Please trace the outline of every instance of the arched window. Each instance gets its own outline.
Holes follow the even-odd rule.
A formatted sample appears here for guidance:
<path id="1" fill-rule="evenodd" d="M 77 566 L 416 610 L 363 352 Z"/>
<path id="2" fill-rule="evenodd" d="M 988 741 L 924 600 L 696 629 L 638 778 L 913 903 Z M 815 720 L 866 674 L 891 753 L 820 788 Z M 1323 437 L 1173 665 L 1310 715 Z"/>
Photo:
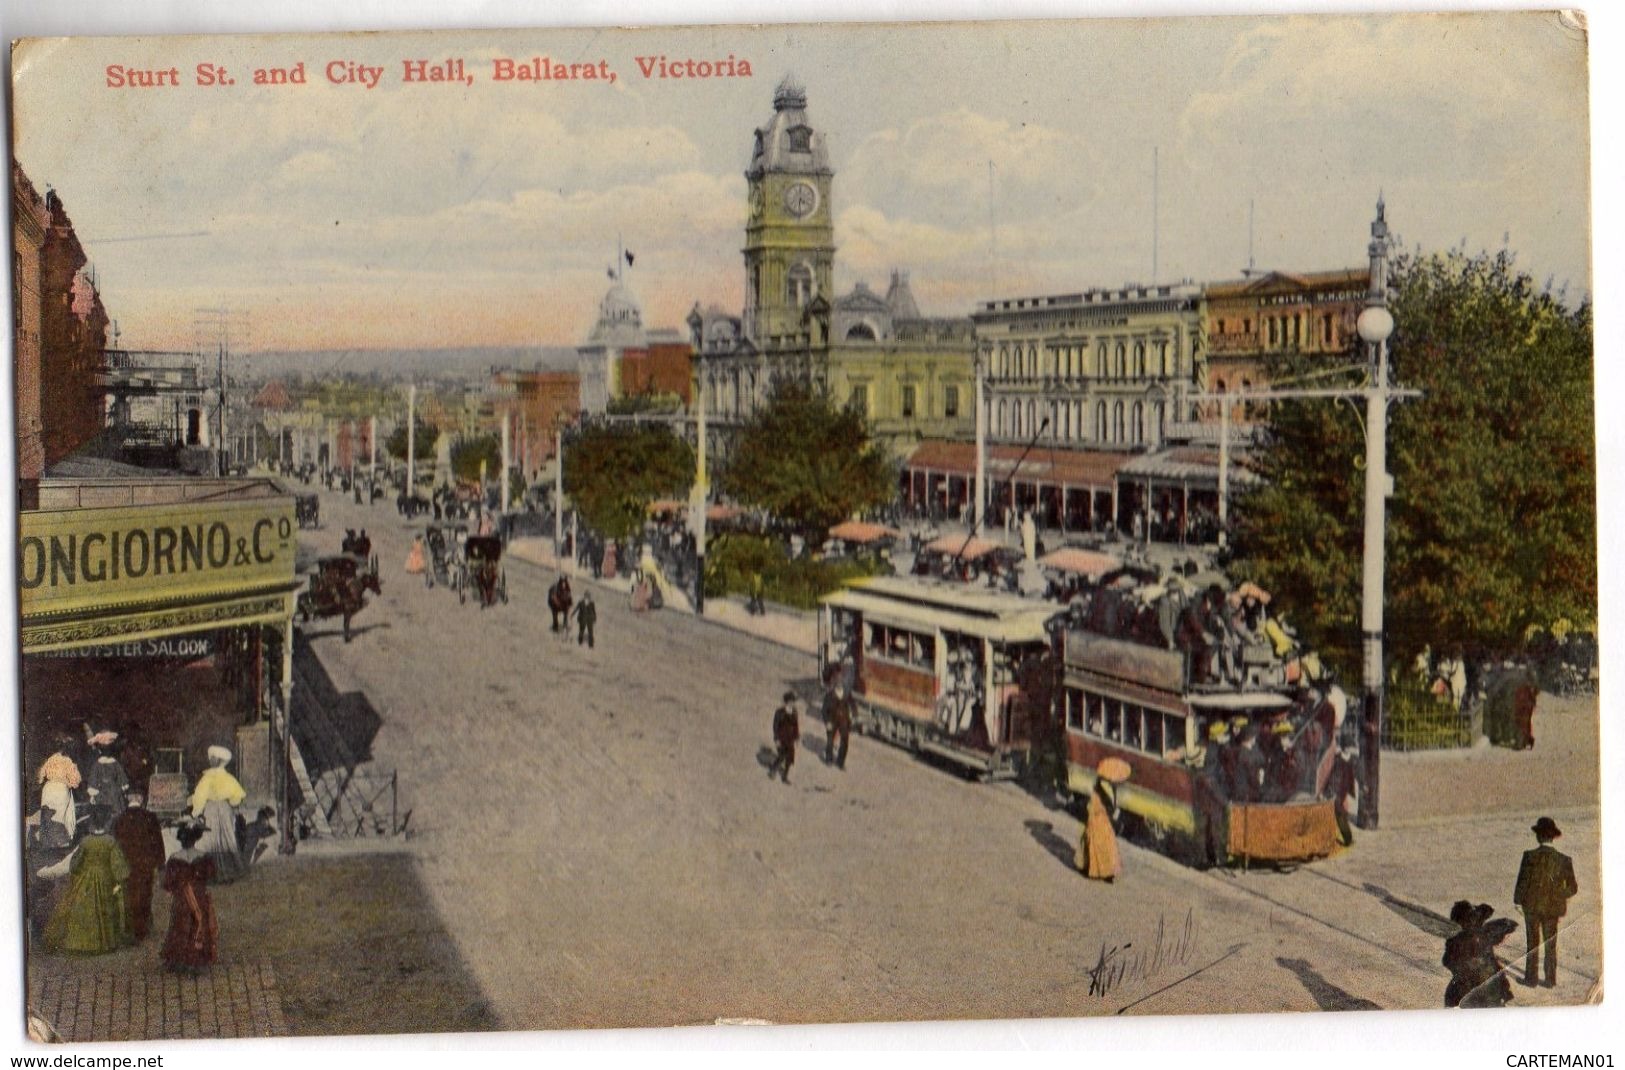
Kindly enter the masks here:
<path id="1" fill-rule="evenodd" d="M 1159 444 L 1163 441 L 1166 435 L 1166 407 L 1164 403 L 1158 401 L 1153 407 L 1154 441 Z"/>
<path id="2" fill-rule="evenodd" d="M 1070 403 L 1064 405 L 1063 416 L 1063 440 L 1070 442 L 1073 436 L 1072 407 Z"/>
<path id="3" fill-rule="evenodd" d="M 1072 401 L 1074 439 L 1081 440 L 1084 436 L 1083 428 L 1084 410 L 1084 403 L 1080 400 Z"/>
<path id="4" fill-rule="evenodd" d="M 1049 405 L 1049 413 L 1050 435 L 1052 440 L 1059 439 L 1061 432 L 1061 426 L 1060 415 L 1058 409 L 1058 403 L 1052 400 Z"/>
<path id="5" fill-rule="evenodd" d="M 1021 437 L 1023 424 L 1022 417 L 1022 408 L 1019 400 L 1013 404 L 1011 431 L 1012 437 Z"/>
<path id="6" fill-rule="evenodd" d="M 1168 361 L 1168 343 L 1162 340 L 1158 345 L 1160 373 L 1161 377 L 1168 377 L 1171 373 Z"/>
<path id="7" fill-rule="evenodd" d="M 1008 407 L 1006 400 L 1000 399 L 997 406 L 996 427 L 995 434 L 1002 437 L 1006 432 Z"/>
<path id="8" fill-rule="evenodd" d="M 1142 444 L 1145 440 L 1145 428 L 1143 403 L 1136 401 L 1133 406 L 1132 413 L 1132 427 L 1133 443 Z"/>
<path id="9" fill-rule="evenodd" d="M 741 379 L 737 370 L 732 373 L 732 398 L 731 413 L 737 415 L 742 412 Z"/>
<path id="10" fill-rule="evenodd" d="M 996 367 L 998 377 L 1003 378 L 1008 377 L 1009 371 L 1009 359 L 1008 346 L 1001 343 L 998 353 L 998 359 Z"/>
<path id="11" fill-rule="evenodd" d="M 788 302 L 797 309 L 804 308 L 813 296 L 814 279 L 811 267 L 805 263 L 796 263 L 787 274 L 786 293 Z"/>
<path id="12" fill-rule="evenodd" d="M 1033 378 L 1039 377 L 1039 363 L 1038 352 L 1036 344 L 1029 344 L 1028 351 L 1028 375 Z"/>
<path id="13" fill-rule="evenodd" d="M 873 327 L 866 323 L 859 323 L 852 326 L 846 334 L 846 339 L 850 341 L 876 341 L 877 338 Z"/>
<path id="14" fill-rule="evenodd" d="M 1135 373 L 1139 378 L 1143 378 L 1147 375 L 1146 354 L 1145 346 L 1143 342 L 1137 342 L 1134 347 L 1135 369 Z"/>
<path id="15" fill-rule="evenodd" d="M 1107 416 L 1107 404 L 1103 401 L 1098 401 L 1095 410 L 1095 424 L 1094 437 L 1097 442 L 1106 442 L 1108 437 Z"/>
<path id="16" fill-rule="evenodd" d="M 1118 343 L 1115 350 L 1116 364 L 1115 370 L 1117 378 L 1126 378 L 1127 374 L 1127 368 L 1126 349 L 1124 343 Z"/>
<path id="17" fill-rule="evenodd" d="M 1108 374 L 1108 363 L 1107 346 L 1105 342 L 1101 342 L 1098 346 L 1097 353 L 1097 376 L 1104 379 Z"/>
<path id="18" fill-rule="evenodd" d="M 1026 404 L 1026 422 L 1029 436 L 1037 433 L 1038 428 L 1036 403 L 1032 400 L 1028 400 Z"/>
<path id="19" fill-rule="evenodd" d="M 1117 401 L 1113 408 L 1113 441 L 1120 443 L 1126 441 L 1125 426 L 1125 410 L 1123 402 Z"/>

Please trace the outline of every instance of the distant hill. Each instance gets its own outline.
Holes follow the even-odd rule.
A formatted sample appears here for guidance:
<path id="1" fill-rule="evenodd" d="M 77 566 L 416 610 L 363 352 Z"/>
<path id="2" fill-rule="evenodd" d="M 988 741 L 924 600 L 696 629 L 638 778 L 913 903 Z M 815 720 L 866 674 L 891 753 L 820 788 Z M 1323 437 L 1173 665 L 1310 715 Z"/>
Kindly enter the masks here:
<path id="1" fill-rule="evenodd" d="M 297 375 L 323 377 L 338 374 L 372 376 L 382 379 L 483 377 L 491 368 L 506 367 L 527 370 L 572 371 L 577 367 L 576 349 L 566 346 L 534 346 L 530 347 L 477 347 L 430 349 L 375 349 L 268 351 L 244 355 L 254 378 L 259 380 Z"/>

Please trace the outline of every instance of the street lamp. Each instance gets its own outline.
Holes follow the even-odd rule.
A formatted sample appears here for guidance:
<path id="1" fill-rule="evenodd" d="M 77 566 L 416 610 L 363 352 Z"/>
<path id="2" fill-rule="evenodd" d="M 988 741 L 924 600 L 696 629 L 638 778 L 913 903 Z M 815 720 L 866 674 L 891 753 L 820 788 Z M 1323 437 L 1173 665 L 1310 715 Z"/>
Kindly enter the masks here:
<path id="1" fill-rule="evenodd" d="M 1379 819 L 1380 754 L 1384 705 L 1383 613 L 1384 597 L 1386 498 L 1392 493 L 1393 481 L 1387 470 L 1387 415 L 1391 395 L 1386 344 L 1394 329 L 1394 320 L 1387 308 L 1387 232 L 1383 200 L 1379 197 L 1376 217 L 1371 226 L 1369 285 L 1366 306 L 1357 319 L 1356 330 L 1369 351 L 1370 382 L 1366 392 L 1367 407 L 1361 626 L 1365 690 L 1360 742 L 1364 775 L 1358 811 L 1361 828 L 1377 828 Z"/>

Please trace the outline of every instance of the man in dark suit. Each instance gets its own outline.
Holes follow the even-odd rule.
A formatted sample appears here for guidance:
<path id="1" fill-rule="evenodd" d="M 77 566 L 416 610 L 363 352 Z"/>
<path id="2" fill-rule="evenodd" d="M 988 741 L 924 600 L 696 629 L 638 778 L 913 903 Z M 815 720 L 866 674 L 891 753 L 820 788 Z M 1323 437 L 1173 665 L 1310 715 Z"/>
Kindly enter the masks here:
<path id="1" fill-rule="evenodd" d="M 827 764 L 833 761 L 839 769 L 844 769 L 852 726 L 856 711 L 855 702 L 846 690 L 844 681 L 838 674 L 826 697 L 823 710 L 826 734 L 826 750 L 824 759 Z"/>
<path id="2" fill-rule="evenodd" d="M 788 774 L 794 762 L 796 746 L 800 735 L 798 697 L 792 690 L 784 693 L 782 705 L 774 711 L 773 730 L 776 747 L 776 756 L 769 770 L 769 777 L 779 775 L 782 781 L 788 785 Z"/>
<path id="3" fill-rule="evenodd" d="M 1541 947 L 1545 946 L 1544 981 L 1545 987 L 1555 987 L 1558 920 L 1565 915 L 1567 902 L 1577 891 L 1572 860 L 1551 846 L 1551 842 L 1562 835 L 1552 818 L 1542 816 L 1532 828 L 1540 846 L 1524 853 L 1514 892 L 1514 904 L 1523 909 L 1526 918 L 1527 952 L 1522 985 L 1535 987 L 1537 962 Z"/>

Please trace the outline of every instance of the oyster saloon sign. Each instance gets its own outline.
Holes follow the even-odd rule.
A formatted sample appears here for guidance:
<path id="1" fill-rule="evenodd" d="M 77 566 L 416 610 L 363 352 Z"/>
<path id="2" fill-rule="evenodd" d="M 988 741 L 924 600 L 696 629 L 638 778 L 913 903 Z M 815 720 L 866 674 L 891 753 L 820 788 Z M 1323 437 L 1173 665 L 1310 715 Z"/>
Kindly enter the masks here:
<path id="1" fill-rule="evenodd" d="M 24 617 L 65 612 L 101 605 L 215 595 L 294 581 L 296 532 L 291 503 L 284 498 L 231 503 L 199 503 L 94 509 L 46 510 L 20 513 L 18 560 L 21 612 Z"/>

